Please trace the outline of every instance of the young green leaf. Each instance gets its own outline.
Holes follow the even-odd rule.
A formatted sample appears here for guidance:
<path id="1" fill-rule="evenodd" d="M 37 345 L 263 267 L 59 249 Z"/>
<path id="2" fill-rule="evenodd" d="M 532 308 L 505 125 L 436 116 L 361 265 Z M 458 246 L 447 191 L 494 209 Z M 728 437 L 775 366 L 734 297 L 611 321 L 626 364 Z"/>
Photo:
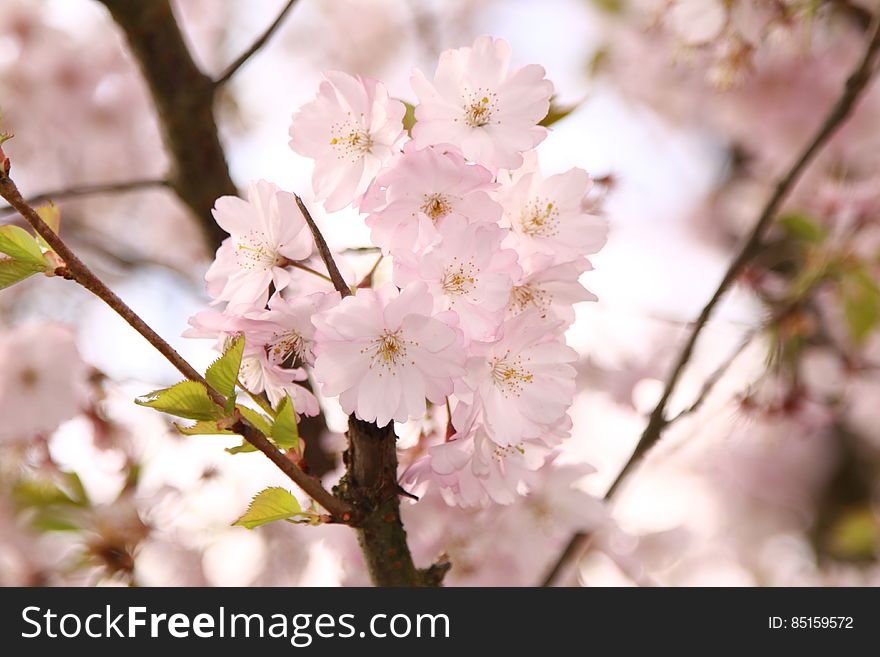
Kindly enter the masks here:
<path id="1" fill-rule="evenodd" d="M 256 427 L 265 437 L 271 437 L 272 433 L 272 426 L 269 420 L 260 413 L 250 408 L 240 405 L 236 405 L 236 407 L 243 418 L 244 418 Z"/>
<path id="2" fill-rule="evenodd" d="M 402 101 L 405 107 L 405 112 L 402 123 L 404 128 L 411 137 L 412 134 L 412 129 L 416 123 L 415 112 L 415 107 L 410 103 Z"/>
<path id="3" fill-rule="evenodd" d="M 566 117 L 579 108 L 579 104 L 568 105 L 566 106 L 559 105 L 555 97 L 551 98 L 550 107 L 547 114 L 538 124 L 544 127 L 549 127 Z"/>
<path id="4" fill-rule="evenodd" d="M 880 323 L 880 288 L 870 275 L 862 266 L 851 271 L 842 281 L 842 291 L 844 311 L 850 333 L 854 341 L 861 345 Z"/>
<path id="5" fill-rule="evenodd" d="M 36 211 L 39 216 L 55 234 L 59 233 L 61 217 L 59 208 L 50 200 L 48 203 L 35 208 Z M 37 235 L 36 239 L 44 250 L 51 250 L 51 248 L 42 236 Z"/>
<path id="6" fill-rule="evenodd" d="M 817 244 L 822 242 L 826 236 L 824 228 L 811 218 L 803 214 L 795 213 L 789 213 L 779 218 L 778 222 L 781 227 L 789 237 L 813 244 Z"/>
<path id="7" fill-rule="evenodd" d="M 18 226 L 10 225 L 0 226 L 0 251 L 14 260 L 32 265 L 40 270 L 45 271 L 50 266 L 45 259 L 39 244 L 28 232 Z"/>
<path id="8" fill-rule="evenodd" d="M 176 423 L 175 426 L 180 433 L 184 435 L 234 435 L 231 430 L 218 427 L 218 422 L 211 420 L 205 420 L 203 421 L 198 421 L 193 425 L 187 426 Z"/>
<path id="9" fill-rule="evenodd" d="M 256 451 L 256 448 L 245 440 L 242 440 L 241 444 L 230 448 L 226 448 L 225 451 L 230 454 L 250 453 Z"/>
<path id="10" fill-rule="evenodd" d="M 169 388 L 154 391 L 134 401 L 138 404 L 180 417 L 193 420 L 220 420 L 223 416 L 223 412 L 210 398 L 204 385 L 194 381 L 183 381 Z"/>
<path id="11" fill-rule="evenodd" d="M 284 396 L 278 407 L 276 413 L 276 419 L 271 431 L 271 437 L 277 446 L 282 449 L 298 449 L 299 445 L 299 437 L 295 414 L 292 402 L 288 394 Z"/>
<path id="12" fill-rule="evenodd" d="M 270 487 L 260 492 L 254 497 L 245 514 L 233 523 L 233 526 L 240 526 L 250 529 L 272 522 L 282 520 L 287 520 L 303 512 L 296 498 L 288 491 L 279 487 Z"/>
<path id="13" fill-rule="evenodd" d="M 233 397 L 241 363 L 245 340 L 243 336 L 237 336 L 231 342 L 222 356 L 209 366 L 206 372 L 206 379 L 208 384 L 229 400 Z"/>
<path id="14" fill-rule="evenodd" d="M 31 263 L 5 258 L 0 258 L 0 290 L 8 287 L 46 269 L 45 266 L 38 266 Z"/>

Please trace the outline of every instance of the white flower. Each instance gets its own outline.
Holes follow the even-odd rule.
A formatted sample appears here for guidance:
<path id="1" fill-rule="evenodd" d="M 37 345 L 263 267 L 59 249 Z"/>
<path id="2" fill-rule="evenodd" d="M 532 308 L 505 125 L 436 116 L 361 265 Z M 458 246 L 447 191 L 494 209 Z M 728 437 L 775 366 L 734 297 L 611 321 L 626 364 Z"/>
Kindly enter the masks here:
<path id="1" fill-rule="evenodd" d="M 363 194 L 378 172 L 401 147 L 406 134 L 401 123 L 406 109 L 400 101 L 390 99 L 384 85 L 373 78 L 354 77 L 343 72 L 327 71 L 315 100 L 302 107 L 294 116 L 289 132 L 291 148 L 296 152 L 315 161 L 313 184 L 316 201 L 323 201 L 328 212 L 341 209 Z"/>
<path id="2" fill-rule="evenodd" d="M 553 84 L 544 78 L 545 70 L 540 66 L 531 64 L 510 73 L 510 46 L 506 41 L 485 36 L 477 39 L 473 46 L 442 52 L 432 83 L 417 69 L 412 75 L 411 84 L 419 99 L 415 112 L 416 123 L 413 129 L 413 139 L 418 147 L 436 144 L 449 143 L 459 147 L 466 158 L 486 166 L 514 169 L 522 164 L 522 152 L 532 149 L 546 137 L 547 130 L 537 124 L 547 115 Z"/>
<path id="3" fill-rule="evenodd" d="M 216 258 L 206 274 L 208 293 L 218 302 L 227 301 L 231 307 L 265 306 L 271 283 L 277 292 L 285 288 L 291 280 L 291 274 L 286 268 L 289 262 L 307 258 L 312 250 L 312 237 L 292 194 L 280 191 L 276 185 L 265 181 L 259 181 L 249 186 L 247 201 L 231 195 L 217 199 L 213 213 L 218 225 L 231 234 L 217 251 Z"/>
<path id="4" fill-rule="evenodd" d="M 313 320 L 317 329 L 315 376 L 322 385 L 322 392 L 328 396 L 338 395 L 343 410 L 365 421 L 374 421 L 381 427 L 393 420 L 402 422 L 422 416 L 426 410 L 425 398 L 439 405 L 453 391 L 454 380 L 463 374 L 464 353 L 459 332 L 433 315 L 433 301 L 424 284 L 416 281 L 399 292 L 394 285 L 388 284 L 377 289 L 364 289 L 344 299 L 335 307 L 316 316 Z"/>

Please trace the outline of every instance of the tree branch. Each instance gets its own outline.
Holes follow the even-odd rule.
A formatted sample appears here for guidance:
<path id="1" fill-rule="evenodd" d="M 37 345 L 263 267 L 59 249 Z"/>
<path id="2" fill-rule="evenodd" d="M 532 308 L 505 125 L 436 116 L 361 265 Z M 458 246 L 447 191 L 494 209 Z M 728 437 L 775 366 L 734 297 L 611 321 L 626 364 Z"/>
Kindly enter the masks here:
<path id="1" fill-rule="evenodd" d="M 779 180 L 759 216 L 752 230 L 729 266 L 715 292 L 696 320 L 667 380 L 662 396 L 650 416 L 647 425 L 632 454 L 603 497 L 607 501 L 613 497 L 622 482 L 641 459 L 660 439 L 670 420 L 666 420 L 666 408 L 692 355 L 699 337 L 719 302 L 755 255 L 778 210 L 804 171 L 820 150 L 849 116 L 871 80 L 877 65 L 877 55 L 880 50 L 880 19 L 876 19 L 869 32 L 868 42 L 863 55 L 846 82 L 842 93 L 813 137 L 786 172 Z M 578 552 L 587 535 L 577 532 L 570 540 L 544 578 L 543 585 L 548 586 L 553 583 L 561 570 Z"/>
<path id="2" fill-rule="evenodd" d="M 42 193 L 26 199 L 27 203 L 32 206 L 49 201 L 58 201 L 70 198 L 75 198 L 92 195 L 121 193 L 159 187 L 169 187 L 169 182 L 164 179 L 148 178 L 150 179 L 138 179 L 121 182 L 100 183 L 91 185 L 68 187 Z M 0 212 L 17 212 L 10 206 L 0 208 Z"/>
<path id="3" fill-rule="evenodd" d="M 209 385 L 202 376 L 183 357 L 95 275 L 70 249 L 65 243 L 39 216 L 36 212 L 23 198 L 9 175 L 9 160 L 0 163 L 0 194 L 33 228 L 65 263 L 58 273 L 73 280 L 102 300 L 139 333 L 186 378 L 203 384 L 211 398 L 218 406 L 225 407 L 226 399 Z M 335 497 L 323 488 L 320 481 L 304 472 L 273 445 L 268 440 L 261 432 L 242 418 L 238 418 L 231 428 L 270 459 L 282 472 L 333 515 L 338 522 L 349 522 L 353 517 L 353 509 L 346 502 Z"/>
<path id="4" fill-rule="evenodd" d="M 172 161 L 168 181 L 178 196 L 195 214 L 211 247 L 216 248 L 227 235 L 213 220 L 211 211 L 217 197 L 238 193 L 231 179 L 223 148 L 219 140 L 213 107 L 214 99 L 214 82 L 196 66 L 186 45 L 168 0 L 99 0 L 110 12 L 114 20 L 123 30 L 148 86 L 159 116 L 159 124 L 164 142 Z"/>
<path id="5" fill-rule="evenodd" d="M 309 227 L 321 258 L 327 268 L 330 279 L 336 290 L 340 293 L 343 298 L 352 294 L 350 287 L 344 280 L 334 260 L 331 252 L 324 238 L 306 206 L 298 195 L 294 195 L 298 206 L 302 213 Z"/>
<path id="6" fill-rule="evenodd" d="M 214 81 L 214 87 L 219 88 L 231 79 L 238 71 L 245 64 L 263 47 L 274 34 L 280 26 L 286 16 L 296 3 L 297 0 L 289 0 L 269 27 L 255 40 L 251 46 L 247 49 L 222 72 Z"/>
<path id="7" fill-rule="evenodd" d="M 392 422 L 381 428 L 375 423 L 362 421 L 353 414 L 349 416 L 348 449 L 344 455 L 346 473 L 337 487 L 338 494 L 360 512 L 362 518 L 357 524 L 359 541 L 372 582 L 378 586 L 439 586 L 450 566 L 446 561 L 422 570 L 415 568 L 399 509 L 399 495 L 401 491 L 397 477 L 398 462 L 395 430 Z M 319 254 L 338 292 L 344 297 L 352 295 L 352 291 L 342 277 L 324 238 L 300 197 L 296 196 L 296 201 L 314 237 Z"/>

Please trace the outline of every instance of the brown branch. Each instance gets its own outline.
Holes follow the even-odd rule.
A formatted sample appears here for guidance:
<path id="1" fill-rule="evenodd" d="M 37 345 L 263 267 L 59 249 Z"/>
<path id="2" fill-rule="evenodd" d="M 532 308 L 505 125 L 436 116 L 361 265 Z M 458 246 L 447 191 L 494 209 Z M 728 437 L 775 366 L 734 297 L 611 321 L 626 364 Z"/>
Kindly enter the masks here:
<path id="1" fill-rule="evenodd" d="M 612 498 L 625 478 L 646 453 L 656 444 L 671 421 L 666 418 L 666 408 L 692 355 L 699 337 L 719 302 L 755 255 L 778 210 L 806 168 L 817 154 L 849 116 L 871 80 L 876 68 L 877 55 L 880 50 L 880 19 L 874 20 L 863 56 L 845 83 L 843 92 L 822 123 L 816 133 L 784 175 L 780 178 L 751 231 L 725 273 L 715 292 L 698 317 L 670 374 L 661 397 L 649 418 L 648 423 L 632 454 L 603 497 L 607 501 Z M 551 585 L 568 562 L 574 558 L 587 538 L 584 533 L 575 533 L 548 571 L 543 581 L 544 586 Z"/>
<path id="2" fill-rule="evenodd" d="M 122 193 L 158 187 L 169 187 L 169 182 L 164 179 L 149 178 L 118 182 L 102 183 L 62 188 L 56 190 L 44 192 L 25 200 L 31 206 L 50 201 L 58 201 L 66 199 L 93 195 Z M 16 213 L 13 207 L 7 206 L 0 208 L 0 212 Z"/>
<path id="3" fill-rule="evenodd" d="M 63 268 L 65 277 L 71 278 L 103 301 L 140 334 L 186 378 L 203 384 L 211 398 L 218 406 L 225 407 L 226 401 L 225 397 L 212 388 L 205 380 L 183 357 L 95 275 L 70 249 L 66 244 L 39 216 L 36 212 L 23 198 L 9 175 L 9 160 L 0 163 L 0 194 L 33 228 L 65 263 Z M 259 430 L 243 419 L 238 419 L 231 428 L 265 455 L 286 475 L 341 522 L 347 522 L 353 518 L 352 508 L 345 502 L 335 497 L 323 488 L 320 481 L 304 472 L 273 445 L 268 440 Z"/>
<path id="4" fill-rule="evenodd" d="M 230 175 L 224 152 L 219 139 L 214 113 L 214 81 L 198 69 L 187 47 L 168 0 L 99 0 L 109 11 L 126 36 L 132 53 L 139 65 L 157 110 L 162 137 L 171 159 L 171 169 L 167 178 L 175 193 L 194 213 L 211 247 L 216 248 L 227 235 L 213 220 L 211 211 L 217 197 L 238 193 Z"/>
<path id="5" fill-rule="evenodd" d="M 268 41 L 274 34 L 280 26 L 284 19 L 296 3 L 297 0 L 289 0 L 269 27 L 255 40 L 251 46 L 247 49 L 222 72 L 214 81 L 214 86 L 219 87 L 223 85 L 237 73 L 239 69 L 249 61 Z"/>
<path id="6" fill-rule="evenodd" d="M 331 252 L 324 238 L 306 206 L 298 195 L 294 195 L 298 206 L 304 217 L 309 227 L 321 258 L 327 268 L 330 279 L 336 290 L 340 293 L 343 298 L 352 294 L 351 290 L 344 280 L 334 260 Z"/>
<path id="7" fill-rule="evenodd" d="M 372 582 L 378 586 L 439 586 L 450 565 L 444 561 L 421 571 L 415 567 L 407 540 L 399 509 L 399 495 L 401 491 L 397 477 L 398 463 L 395 432 L 393 422 L 379 428 L 376 423 L 363 421 L 351 414 L 347 431 L 348 449 L 344 456 L 346 471 L 336 490 L 340 496 L 351 504 L 360 514 L 358 538 Z M 343 279 L 323 236 L 300 197 L 296 196 L 296 201 L 313 235 L 319 253 L 337 290 L 344 297 L 352 295 L 352 291 Z"/>

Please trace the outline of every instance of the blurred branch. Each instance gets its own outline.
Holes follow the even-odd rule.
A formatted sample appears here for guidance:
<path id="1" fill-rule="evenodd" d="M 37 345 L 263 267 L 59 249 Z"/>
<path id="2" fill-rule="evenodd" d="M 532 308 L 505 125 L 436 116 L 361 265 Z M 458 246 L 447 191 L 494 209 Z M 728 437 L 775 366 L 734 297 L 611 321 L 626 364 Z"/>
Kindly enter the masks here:
<path id="1" fill-rule="evenodd" d="M 124 32 L 133 55 L 139 65 L 158 112 L 160 129 L 172 163 L 168 178 L 169 184 L 178 196 L 195 214 L 211 248 L 216 248 L 227 235 L 213 220 L 211 212 L 216 198 L 226 195 L 235 195 L 237 191 L 231 179 L 224 151 L 220 142 L 214 114 L 214 81 L 197 68 L 186 45 L 168 0 L 99 0 L 110 12 L 114 20 Z"/>
<path id="2" fill-rule="evenodd" d="M 92 195 L 121 193 L 159 187 L 169 187 L 168 180 L 151 178 L 111 183 L 102 183 L 91 185 L 86 185 L 63 188 L 42 193 L 26 199 L 27 203 L 32 206 L 49 201 L 55 201 Z M 0 208 L 0 212 L 9 213 L 16 212 L 11 206 Z"/>
<path id="3" fill-rule="evenodd" d="M 213 402 L 224 408 L 227 400 L 209 385 L 203 377 L 168 343 L 160 336 L 79 259 L 66 244 L 40 217 L 37 213 L 23 198 L 9 175 L 9 160 L 0 163 L 0 194 L 33 228 L 63 261 L 65 266 L 56 269 L 56 275 L 75 281 L 103 301 L 139 333 L 187 379 L 204 385 Z M 324 489 L 320 480 L 307 474 L 281 452 L 255 427 L 244 419 L 239 417 L 230 428 L 263 453 L 286 475 L 339 521 L 348 522 L 353 516 L 351 506 Z"/>
<path id="4" fill-rule="evenodd" d="M 670 374 L 661 397 L 649 418 L 648 423 L 631 456 L 610 486 L 604 497 L 606 501 L 610 500 L 633 468 L 660 439 L 664 431 L 672 421 L 666 418 L 666 408 L 693 353 L 700 334 L 705 327 L 717 305 L 758 251 L 764 236 L 771 225 L 779 208 L 806 168 L 817 154 L 849 116 L 871 80 L 877 66 L 877 55 L 880 50 L 880 19 L 875 19 L 869 33 L 868 42 L 863 55 L 844 85 L 843 92 L 822 123 L 816 133 L 788 170 L 778 181 L 770 197 L 763 208 L 752 230 L 732 261 L 713 295 L 696 320 Z M 543 582 L 544 586 L 552 585 L 560 572 L 576 555 L 587 538 L 587 534 L 575 533 L 547 573 Z"/>
<path id="5" fill-rule="evenodd" d="M 278 29 L 289 12 L 298 0 L 289 0 L 272 23 L 254 42 L 250 47 L 246 50 L 221 73 L 214 81 L 215 88 L 221 87 L 233 77 L 238 71 L 243 66 L 265 45 Z"/>
<path id="6" fill-rule="evenodd" d="M 705 381 L 697 397 L 691 405 L 684 409 L 668 421 L 668 425 L 675 423 L 681 419 L 698 411 L 716 386 L 736 360 L 761 331 L 756 329 L 748 332 L 733 351 L 709 376 Z"/>

